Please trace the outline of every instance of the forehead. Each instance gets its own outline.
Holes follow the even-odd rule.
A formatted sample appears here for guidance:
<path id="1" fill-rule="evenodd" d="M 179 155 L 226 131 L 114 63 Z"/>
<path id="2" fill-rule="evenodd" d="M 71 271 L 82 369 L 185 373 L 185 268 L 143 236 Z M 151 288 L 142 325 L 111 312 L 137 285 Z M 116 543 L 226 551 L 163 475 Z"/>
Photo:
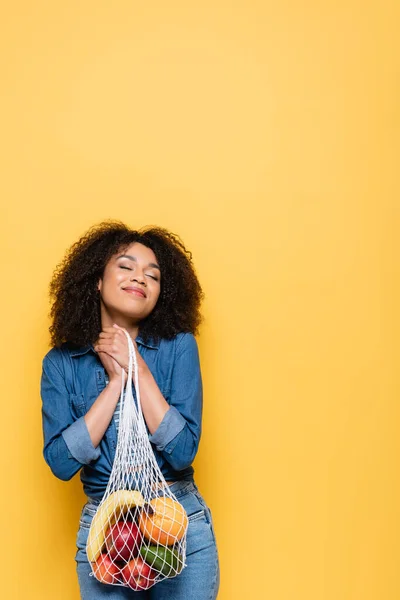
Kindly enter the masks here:
<path id="1" fill-rule="evenodd" d="M 134 242 L 134 243 L 118 252 L 116 254 L 114 258 L 116 260 L 121 256 L 129 256 L 135 259 L 140 262 L 145 262 L 159 264 L 153 251 L 153 250 L 142 244 L 138 242 Z"/>

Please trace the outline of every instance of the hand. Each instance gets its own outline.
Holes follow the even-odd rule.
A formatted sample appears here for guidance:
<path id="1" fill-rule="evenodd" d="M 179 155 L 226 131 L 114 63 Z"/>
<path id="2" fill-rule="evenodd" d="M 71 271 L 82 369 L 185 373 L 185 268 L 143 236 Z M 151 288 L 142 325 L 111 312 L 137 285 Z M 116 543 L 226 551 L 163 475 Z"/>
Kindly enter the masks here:
<path id="1" fill-rule="evenodd" d="M 99 350 L 98 354 L 101 361 L 108 375 L 110 382 L 116 380 L 121 382 L 122 376 L 123 372 L 123 385 L 125 385 L 127 378 L 126 372 L 119 364 L 115 359 L 105 352 Z"/>
<path id="2" fill-rule="evenodd" d="M 129 350 L 128 341 L 125 332 L 126 330 L 115 324 L 113 327 L 104 327 L 103 331 L 99 334 L 99 338 L 94 345 L 95 351 L 106 353 L 111 357 L 128 373 L 129 367 Z M 132 340 L 136 353 L 139 373 L 148 369 L 147 365 L 139 353 L 135 340 Z"/>

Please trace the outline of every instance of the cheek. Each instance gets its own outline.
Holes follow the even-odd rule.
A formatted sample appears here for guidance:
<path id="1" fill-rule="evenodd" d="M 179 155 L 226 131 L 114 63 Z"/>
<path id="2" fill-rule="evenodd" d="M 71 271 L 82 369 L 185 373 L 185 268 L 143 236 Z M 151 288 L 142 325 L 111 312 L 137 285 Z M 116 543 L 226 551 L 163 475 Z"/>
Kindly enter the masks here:
<path id="1" fill-rule="evenodd" d="M 127 271 L 119 270 L 113 270 L 105 274 L 103 281 L 103 290 L 107 290 L 108 293 L 111 293 L 117 289 L 121 287 L 122 283 L 127 280 L 127 274 L 126 276 Z"/>
<path id="2" fill-rule="evenodd" d="M 104 300 L 112 301 L 112 300 L 117 298 L 122 282 L 120 277 L 113 275 L 115 276 L 109 277 L 105 277 L 103 281 L 102 289 L 101 293 Z"/>

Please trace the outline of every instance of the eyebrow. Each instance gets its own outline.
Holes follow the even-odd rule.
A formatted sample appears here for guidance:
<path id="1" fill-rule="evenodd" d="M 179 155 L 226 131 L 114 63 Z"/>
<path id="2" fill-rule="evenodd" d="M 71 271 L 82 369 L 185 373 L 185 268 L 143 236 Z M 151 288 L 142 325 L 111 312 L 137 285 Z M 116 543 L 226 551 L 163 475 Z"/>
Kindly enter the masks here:
<path id="1" fill-rule="evenodd" d="M 133 256 L 129 255 L 121 255 L 117 257 L 117 260 L 121 258 L 127 258 L 133 261 L 137 262 L 137 258 Z M 155 263 L 149 263 L 148 267 L 152 267 L 157 269 L 160 270 L 160 266 Z"/>

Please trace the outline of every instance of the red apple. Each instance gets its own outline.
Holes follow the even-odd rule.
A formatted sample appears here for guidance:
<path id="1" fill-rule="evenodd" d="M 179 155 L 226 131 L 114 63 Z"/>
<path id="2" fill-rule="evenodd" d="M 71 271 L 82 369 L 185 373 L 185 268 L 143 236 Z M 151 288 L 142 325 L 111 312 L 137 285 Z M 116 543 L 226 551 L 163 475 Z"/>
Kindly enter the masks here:
<path id="1" fill-rule="evenodd" d="M 109 527 L 106 533 L 106 545 L 110 558 L 114 560 L 120 560 L 127 561 L 139 554 L 141 534 L 135 522 L 131 521 L 120 521 Z"/>
<path id="2" fill-rule="evenodd" d="M 120 581 L 121 573 L 120 567 L 114 563 L 111 559 L 107 554 L 103 553 L 98 558 L 96 562 L 92 563 L 93 572 L 97 579 L 104 583 L 110 583 L 108 584 L 116 583 Z"/>
<path id="3" fill-rule="evenodd" d="M 128 562 L 122 570 L 122 577 L 124 582 L 133 590 L 145 590 L 152 586 L 156 576 L 156 572 L 151 569 L 140 557 L 138 557 Z"/>

